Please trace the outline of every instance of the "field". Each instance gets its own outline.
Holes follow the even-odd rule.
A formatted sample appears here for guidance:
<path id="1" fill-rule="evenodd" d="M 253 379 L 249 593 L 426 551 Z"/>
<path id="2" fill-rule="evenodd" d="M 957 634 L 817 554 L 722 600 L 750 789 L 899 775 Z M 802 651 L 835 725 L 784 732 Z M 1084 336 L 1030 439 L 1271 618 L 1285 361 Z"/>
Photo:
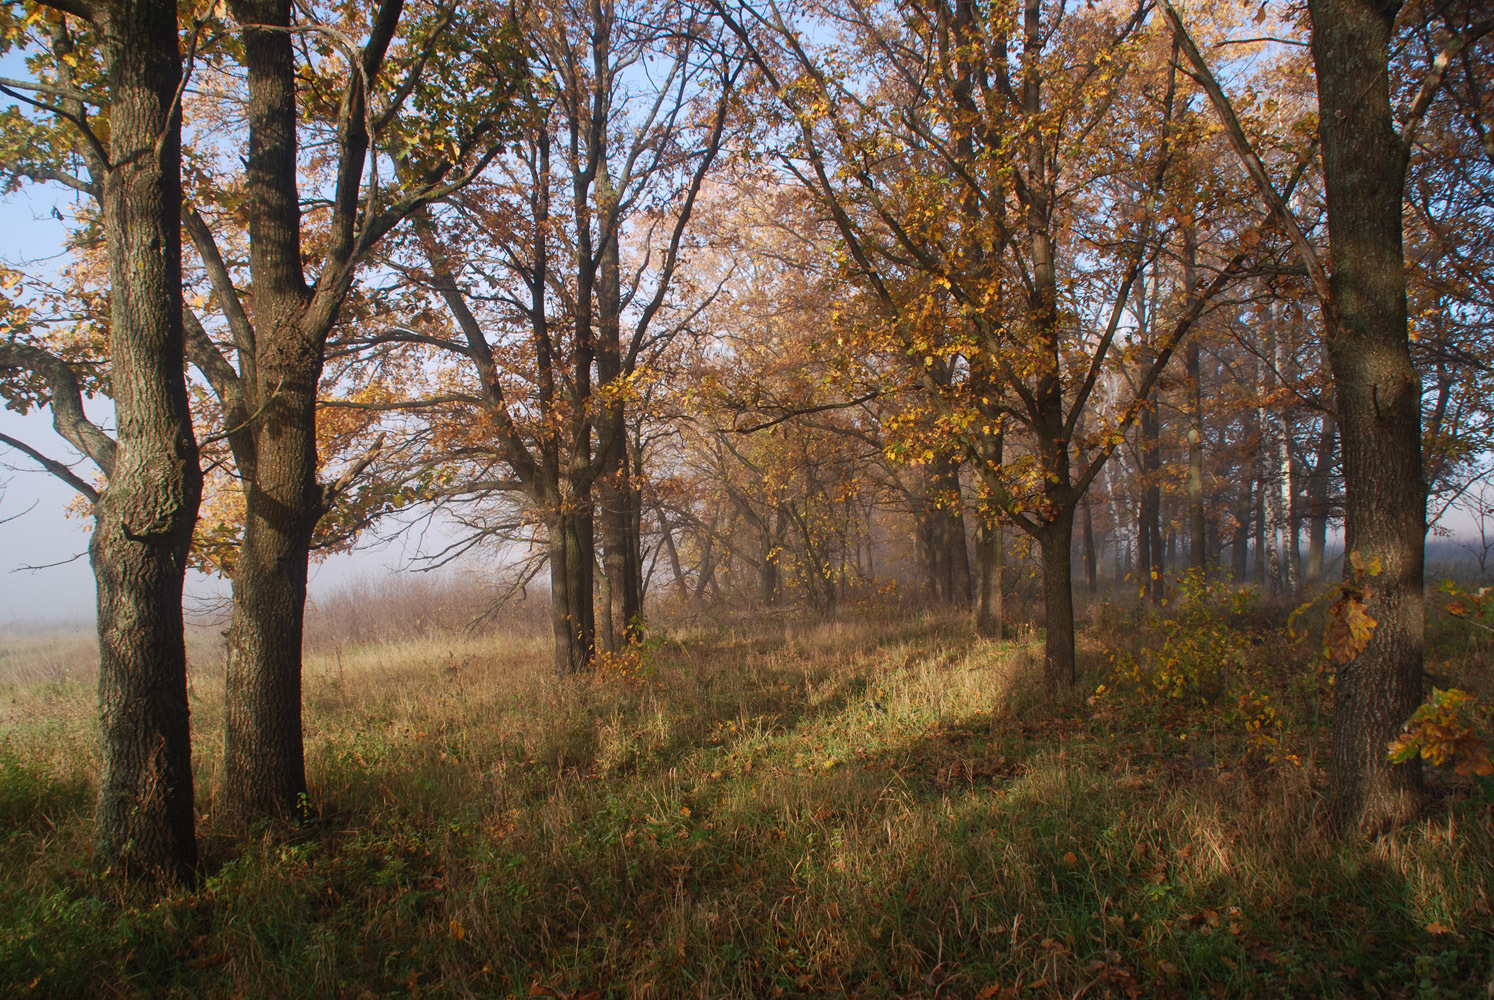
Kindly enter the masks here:
<path id="1" fill-rule="evenodd" d="M 1055 705 L 1030 686 L 1041 642 L 1027 634 L 999 643 L 975 639 L 963 619 L 925 615 L 882 620 L 719 622 L 658 626 L 635 656 L 604 660 L 595 678 L 561 683 L 550 674 L 549 644 L 532 630 L 475 637 L 440 630 L 412 639 L 331 645 L 307 657 L 305 703 L 312 804 L 304 823 L 261 826 L 246 841 L 216 823 L 212 795 L 220 736 L 221 663 L 205 637 L 193 649 L 192 691 L 205 876 L 197 890 L 152 902 L 117 896 L 89 868 L 90 817 L 96 761 L 93 682 L 77 659 L 38 671 L 36 645 L 0 659 L 0 995 L 68 997 L 953 997 L 1489 997 L 1494 956 L 1494 818 L 1478 787 L 1437 771 L 1427 818 L 1388 836 L 1337 841 L 1319 828 L 1327 685 L 1313 638 L 1289 630 L 1285 616 L 1228 593 L 1204 597 L 1166 619 L 1102 606 L 1084 631 L 1080 693 Z M 1442 631 L 1438 667 L 1464 687 L 1489 694 L 1488 650 L 1458 631 Z"/>

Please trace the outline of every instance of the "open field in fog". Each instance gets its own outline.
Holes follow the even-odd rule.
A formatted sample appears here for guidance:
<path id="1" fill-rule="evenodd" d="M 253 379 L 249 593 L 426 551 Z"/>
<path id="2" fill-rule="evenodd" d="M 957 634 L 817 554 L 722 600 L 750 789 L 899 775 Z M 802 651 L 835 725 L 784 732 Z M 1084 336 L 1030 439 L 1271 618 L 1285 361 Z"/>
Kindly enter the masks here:
<path id="1" fill-rule="evenodd" d="M 91 681 L 58 646 L 32 651 L 44 663 L 5 677 L 0 722 L 0 993 L 22 996 L 984 997 L 1283 996 L 1485 997 L 1494 948 L 1488 887 L 1494 874 L 1494 819 L 1473 788 L 1450 773 L 1435 773 L 1430 815 L 1390 837 L 1340 844 L 1317 831 L 1326 717 L 1313 638 L 1288 633 L 1283 614 L 1223 596 L 1170 619 L 1100 608 L 1082 636 L 1083 695 L 1049 708 L 1029 688 L 1038 644 L 975 640 L 962 619 L 734 624 L 657 629 L 633 661 L 605 660 L 594 679 L 556 681 L 547 637 L 529 630 L 334 642 L 307 656 L 305 731 L 314 810 L 303 825 L 262 827 L 244 844 L 219 825 L 212 795 L 221 742 L 221 663 L 195 657 L 191 681 L 200 820 L 208 875 L 200 887 L 145 906 L 89 876 L 90 811 L 98 760 Z M 1434 632 L 1440 668 L 1472 690 L 1491 690 L 1487 645 L 1445 621 Z M 1185 676 L 1178 694 L 1159 694 L 1158 669 Z"/>

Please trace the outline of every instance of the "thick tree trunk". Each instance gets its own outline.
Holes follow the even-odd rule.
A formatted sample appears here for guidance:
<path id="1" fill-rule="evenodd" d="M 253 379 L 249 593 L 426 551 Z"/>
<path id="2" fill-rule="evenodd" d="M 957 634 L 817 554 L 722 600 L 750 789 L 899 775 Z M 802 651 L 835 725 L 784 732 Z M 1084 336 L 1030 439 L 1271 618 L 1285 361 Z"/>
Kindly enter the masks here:
<path id="1" fill-rule="evenodd" d="M 919 530 L 921 546 L 925 552 L 926 589 L 931 600 L 941 604 L 962 608 L 969 607 L 972 585 L 959 476 L 959 463 L 943 457 L 931 463 L 925 469 L 925 497 Z"/>
<path id="2" fill-rule="evenodd" d="M 950 576 L 950 599 L 955 608 L 968 609 L 971 603 L 973 581 L 964 516 L 962 505 L 948 512 L 947 541 L 951 571 Z"/>
<path id="3" fill-rule="evenodd" d="M 1390 103 L 1388 55 L 1399 3 L 1362 0 L 1310 0 L 1313 56 L 1317 69 L 1325 192 L 1332 257 L 1328 338 L 1341 426 L 1346 499 L 1345 550 L 1381 567 L 1380 574 L 1360 580 L 1375 626 L 1365 651 L 1339 671 L 1328 781 L 1331 816 L 1338 825 L 1372 829 L 1407 820 L 1418 812 L 1423 794 L 1419 758 L 1395 766 L 1387 760 L 1386 747 L 1422 699 L 1425 503 L 1420 430 L 1421 383 L 1409 356 L 1401 214 L 1408 151 L 1398 136 Z"/>
<path id="4" fill-rule="evenodd" d="M 233 572 L 233 612 L 228 636 L 223 777 L 219 806 L 229 817 L 240 818 L 303 809 L 306 791 L 301 724 L 301 645 L 311 531 L 324 512 L 322 492 L 317 482 L 316 403 L 322 360 L 321 336 L 301 327 L 309 297 L 300 260 L 300 216 L 297 179 L 297 134 L 294 49 L 288 31 L 245 27 L 243 37 L 248 79 L 249 147 L 246 160 L 256 353 L 251 373 L 257 418 L 252 428 L 253 454 L 237 456 L 246 497 L 244 534 Z M 234 8 L 240 23 L 289 26 L 290 12 L 287 0 L 241 0 Z"/>
<path id="5" fill-rule="evenodd" d="M 554 641 L 554 663 L 557 676 L 567 676 L 579 673 L 590 667 L 595 643 L 591 564 L 594 556 L 583 537 L 584 527 L 573 512 L 552 514 L 547 520 L 549 558 L 551 570 L 551 616 Z"/>
<path id="6" fill-rule="evenodd" d="M 970 608 L 972 592 L 972 577 L 965 524 L 963 499 L 960 481 L 960 463 L 950 458 L 940 463 L 938 481 L 942 502 L 938 515 L 942 518 L 940 534 L 945 553 L 943 561 L 947 569 L 942 596 L 946 602 L 957 608 Z"/>
<path id="7" fill-rule="evenodd" d="M 976 539 L 978 592 L 975 613 L 976 634 L 988 638 L 1002 638 L 1004 631 L 1004 601 L 1003 584 L 1004 562 L 1004 530 L 998 514 L 995 510 L 982 512 L 977 519 L 977 535 Z"/>
<path id="8" fill-rule="evenodd" d="M 276 433 L 261 433 L 256 476 L 245 483 L 247 498 L 244 537 L 234 566 L 232 618 L 228 634 L 223 776 L 220 805 L 226 815 L 237 818 L 296 811 L 305 807 L 306 783 L 302 734 L 301 659 L 310 533 L 321 513 L 316 479 L 314 411 L 314 382 L 289 389 L 282 386 L 280 397 L 266 409 L 267 422 L 273 420 Z"/>
<path id="9" fill-rule="evenodd" d="M 1045 630 L 1044 679 L 1049 689 L 1063 689 L 1072 687 L 1076 680 L 1074 616 L 1070 554 L 1073 540 L 1073 510 L 1068 508 L 1058 512 L 1056 517 L 1045 525 L 1043 533 L 1038 539 L 1043 563 L 1044 611 Z"/>
<path id="10" fill-rule="evenodd" d="M 185 564 L 201 493 L 201 477 L 185 389 L 180 248 L 180 130 L 170 111 L 181 74 L 175 4 L 161 0 L 116 3 L 103 29 L 109 89 L 110 158 L 102 193 L 102 221 L 112 290 L 110 337 L 117 438 L 114 468 L 96 506 L 90 557 L 97 581 L 100 722 L 104 750 L 96 818 L 97 863 L 133 881 L 188 883 L 196 867 L 189 714 L 181 604 Z"/>

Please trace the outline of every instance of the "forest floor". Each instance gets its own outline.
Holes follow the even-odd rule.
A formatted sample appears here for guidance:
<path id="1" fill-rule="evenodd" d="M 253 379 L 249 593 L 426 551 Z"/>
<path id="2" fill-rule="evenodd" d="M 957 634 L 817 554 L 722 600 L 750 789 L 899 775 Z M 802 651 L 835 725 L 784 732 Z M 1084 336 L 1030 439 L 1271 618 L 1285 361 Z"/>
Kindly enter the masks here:
<path id="1" fill-rule="evenodd" d="M 934 616 L 826 623 L 707 624 L 654 631 L 634 658 L 605 660 L 594 678 L 560 683 L 551 675 L 548 643 L 539 638 L 454 638 L 341 648 L 309 657 L 304 691 L 312 815 L 235 838 L 215 821 L 211 792 L 221 748 L 221 665 L 200 659 L 191 677 L 204 877 L 197 889 L 150 902 L 119 896 L 89 868 L 90 821 L 98 757 L 93 688 L 87 676 L 0 673 L 0 995 L 70 997 L 954 997 L 1489 997 L 1494 945 L 1494 815 L 1480 788 L 1438 768 L 1426 818 L 1385 836 L 1336 840 L 1320 828 L 1329 685 L 1316 638 L 1292 632 L 1286 616 L 1224 593 L 1161 617 L 1101 608 L 1082 634 L 1079 690 L 1055 703 L 1030 685 L 1041 649 L 1030 634 L 1004 643 L 976 640 L 963 620 Z M 1449 627 L 1433 635 L 1434 661 L 1447 683 L 1494 694 L 1488 647 Z"/>

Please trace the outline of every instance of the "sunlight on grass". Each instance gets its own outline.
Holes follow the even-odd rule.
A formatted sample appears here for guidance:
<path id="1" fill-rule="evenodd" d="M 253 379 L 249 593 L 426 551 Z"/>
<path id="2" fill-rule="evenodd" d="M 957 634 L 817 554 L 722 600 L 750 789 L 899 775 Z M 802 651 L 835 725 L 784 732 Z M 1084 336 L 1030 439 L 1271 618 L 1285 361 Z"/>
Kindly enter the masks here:
<path id="1" fill-rule="evenodd" d="M 308 655 L 304 677 L 308 766 L 319 818 L 305 828 L 266 826 L 244 845 L 217 828 L 212 799 L 222 682 L 208 665 L 194 667 L 192 693 L 207 877 L 198 889 L 146 907 L 113 896 L 87 872 L 95 738 L 90 687 L 41 681 L 8 686 L 0 759 L 0 810 L 7 818 L 0 981 L 18 995 L 79 996 L 107 982 L 119 996 L 1035 996 L 1483 996 L 1490 946 L 1491 819 L 1486 804 L 1453 798 L 1420 825 L 1369 843 L 1336 844 L 1315 833 L 1313 732 L 1290 730 L 1301 760 L 1269 763 L 1204 709 L 1114 701 L 1048 710 L 1031 684 L 1036 648 L 971 639 L 963 623 L 931 618 L 881 626 L 843 624 L 654 635 L 638 680 L 555 680 L 543 637 L 448 638 L 334 647 Z"/>

